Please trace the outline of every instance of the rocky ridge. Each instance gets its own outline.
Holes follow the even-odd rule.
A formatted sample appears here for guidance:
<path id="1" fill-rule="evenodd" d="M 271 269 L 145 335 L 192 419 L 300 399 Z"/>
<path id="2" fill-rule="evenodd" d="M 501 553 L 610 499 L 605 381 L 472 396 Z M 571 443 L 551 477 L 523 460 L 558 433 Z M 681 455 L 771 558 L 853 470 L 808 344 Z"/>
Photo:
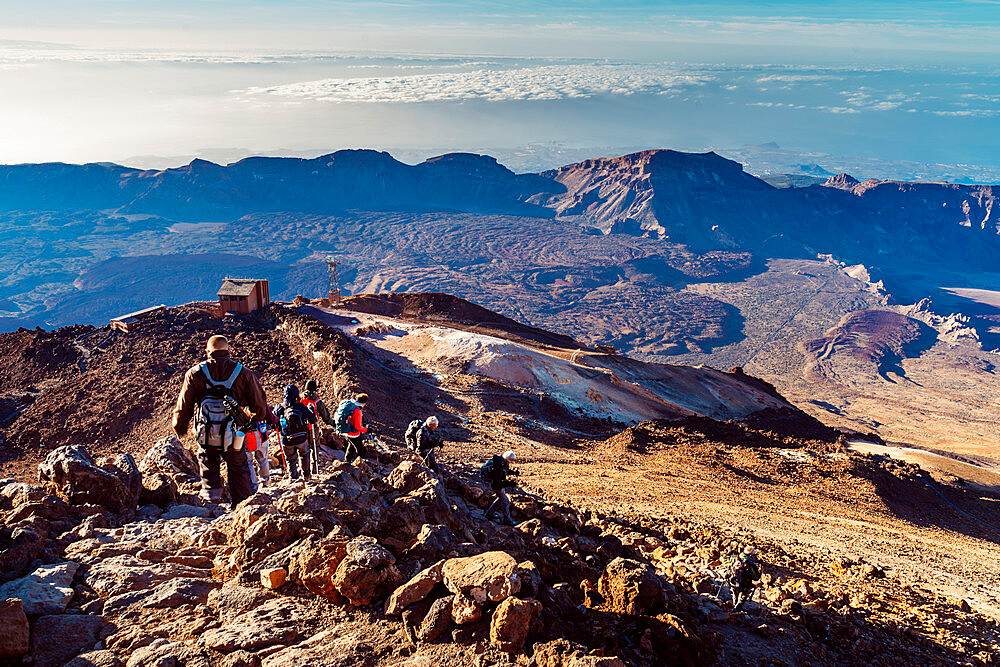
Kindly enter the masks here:
<path id="1" fill-rule="evenodd" d="M 229 511 L 197 500 L 192 456 L 174 439 L 157 443 L 142 460 L 140 491 L 134 473 L 108 461 L 90 462 L 84 448 L 67 446 L 51 452 L 42 469 L 43 486 L 7 481 L 0 485 L 4 524 L 20 547 L 4 539 L 5 574 L 29 574 L 1 585 L 8 599 L 1 614 L 4 658 L 30 655 L 33 665 L 206 665 L 387 664 L 405 658 L 451 664 L 606 665 L 705 665 L 726 654 L 728 664 L 747 664 L 757 647 L 740 648 L 732 638 L 749 633 L 783 653 L 789 643 L 808 648 L 828 664 L 869 660 L 874 664 L 984 664 L 989 654 L 958 654 L 905 629 L 871 621 L 864 609 L 885 573 L 868 563 L 838 562 L 832 569 L 838 584 L 767 575 L 757 612 L 731 614 L 718 573 L 721 557 L 742 542 L 710 528 L 687 524 L 631 525 L 617 518 L 523 493 L 515 503 L 516 527 L 499 526 L 482 517 L 489 495 L 480 485 L 447 472 L 440 478 L 397 452 L 386 451 L 357 467 L 324 457 L 325 471 L 309 483 L 279 481 Z M 945 613 L 942 603 L 912 593 L 954 632 L 980 618 Z M 86 499 L 74 491 L 93 479 L 117 479 Z M 790 554 L 767 544 L 768 557 L 780 564 Z M 48 470 L 70 471 L 56 481 Z M 34 537 L 34 548 L 24 548 L 26 534 Z"/>

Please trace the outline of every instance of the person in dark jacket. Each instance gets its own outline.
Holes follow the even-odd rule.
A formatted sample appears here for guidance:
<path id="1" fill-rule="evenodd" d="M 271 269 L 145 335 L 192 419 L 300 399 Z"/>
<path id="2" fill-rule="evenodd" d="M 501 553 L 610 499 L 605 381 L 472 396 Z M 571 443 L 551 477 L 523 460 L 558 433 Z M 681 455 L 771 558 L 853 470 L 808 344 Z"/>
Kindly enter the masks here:
<path id="1" fill-rule="evenodd" d="M 443 442 L 436 432 L 440 422 L 436 416 L 431 416 L 424 420 L 415 420 L 410 423 L 405 434 L 406 446 L 422 458 L 423 464 L 438 474 L 440 470 L 434 455 L 434 448 L 442 446 Z"/>
<path id="2" fill-rule="evenodd" d="M 253 419 L 264 419 L 267 411 L 266 397 L 257 377 L 230 357 L 229 343 L 225 337 L 216 335 L 209 338 L 206 348 L 208 360 L 190 368 L 185 375 L 172 418 L 172 428 L 180 439 L 188 433 L 190 421 L 197 411 L 196 426 L 197 456 L 201 481 L 201 496 L 211 502 L 220 502 L 225 491 L 221 477 L 221 461 L 226 462 L 229 491 L 233 507 L 252 494 L 252 484 L 247 457 L 242 448 L 242 438 L 236 437 L 231 423 L 215 423 L 225 434 L 218 440 L 211 436 L 213 424 L 206 424 L 214 413 L 209 407 L 217 404 L 219 395 L 229 395 L 242 407 L 247 408 Z"/>
<path id="3" fill-rule="evenodd" d="M 332 416 L 328 408 L 318 394 L 318 385 L 317 380 L 311 379 L 306 382 L 303 403 L 314 408 L 317 419 L 331 427 L 335 426 Z"/>
<path id="4" fill-rule="evenodd" d="M 518 484 L 508 479 L 508 476 L 518 476 L 518 472 L 510 467 L 510 462 L 515 459 L 515 452 L 508 450 L 501 456 L 495 455 L 480 469 L 484 480 L 488 482 L 497 496 L 486 511 L 485 515 L 487 519 L 491 518 L 495 512 L 499 511 L 503 520 L 509 525 L 514 524 L 510 514 L 510 501 L 506 492 L 506 488 L 515 488 Z"/>
<path id="5" fill-rule="evenodd" d="M 294 480 L 299 478 L 299 462 L 301 462 L 303 476 L 307 480 L 311 478 L 309 426 L 316 424 L 316 415 L 300 401 L 300 394 L 296 385 L 287 385 L 284 390 L 284 402 L 274 408 L 274 413 L 278 420 L 282 452 L 283 452 L 289 478 Z"/>

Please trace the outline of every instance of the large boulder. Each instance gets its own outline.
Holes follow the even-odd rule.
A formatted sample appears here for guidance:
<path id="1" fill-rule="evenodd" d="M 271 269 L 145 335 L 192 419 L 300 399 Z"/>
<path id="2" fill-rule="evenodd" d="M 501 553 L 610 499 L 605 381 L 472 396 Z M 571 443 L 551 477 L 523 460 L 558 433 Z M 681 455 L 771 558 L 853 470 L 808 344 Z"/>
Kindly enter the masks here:
<path id="1" fill-rule="evenodd" d="M 310 592 L 331 601 L 339 601 L 340 597 L 333 584 L 333 576 L 341 562 L 347 554 L 348 537 L 340 535 L 332 535 L 320 539 L 310 538 L 311 542 L 298 549 L 291 559 L 289 574 L 293 580 L 297 580 Z"/>
<path id="2" fill-rule="evenodd" d="M 466 595 L 478 603 L 499 602 L 519 592 L 520 582 L 517 572 L 517 561 L 510 555 L 502 551 L 492 551 L 470 557 L 449 559 L 442 565 L 442 578 L 445 585 L 451 592 Z"/>
<path id="3" fill-rule="evenodd" d="M 39 466 L 39 477 L 42 482 L 51 486 L 56 493 L 73 505 L 90 504 L 99 505 L 116 514 L 134 515 L 141 489 L 141 474 L 131 454 L 120 454 L 107 466 L 99 466 L 85 447 L 77 445 L 66 445 L 53 450 Z"/>
<path id="4" fill-rule="evenodd" d="M 366 536 L 362 536 L 352 540 L 347 544 L 345 556 L 334 573 L 332 581 L 334 588 L 353 605 L 358 606 L 368 605 L 375 599 L 399 584 L 402 578 L 395 566 L 395 557 L 386 549 L 377 543 L 376 539 Z"/>
<path id="5" fill-rule="evenodd" d="M 432 482 L 434 477 L 430 470 L 416 462 L 409 460 L 405 460 L 398 465 L 386 478 L 386 482 L 401 493 L 406 494 Z"/>
<path id="6" fill-rule="evenodd" d="M 402 496 L 397 498 L 390 503 L 381 517 L 377 527 L 377 535 L 387 538 L 391 538 L 408 542 L 414 540 L 425 524 L 450 524 L 452 521 L 450 500 L 443 484 L 437 478 L 430 481 Z"/>
<path id="7" fill-rule="evenodd" d="M 28 527 L 6 525 L 0 520 L 0 579 L 7 579 L 20 576 L 26 573 L 33 562 L 41 556 L 49 545 L 49 541 L 36 530 Z"/>
<path id="8" fill-rule="evenodd" d="M 176 436 L 169 436 L 159 440 L 149 449 L 139 465 L 141 472 L 145 474 L 160 472 L 167 474 L 179 485 L 183 483 L 194 483 L 200 479 L 197 462 L 192 452 L 182 444 Z"/>
<path id="9" fill-rule="evenodd" d="M 437 584 L 442 580 L 441 569 L 444 561 L 440 561 L 435 564 L 423 570 L 393 592 L 387 601 L 385 609 L 385 615 L 398 615 L 407 607 L 426 598 Z"/>
<path id="10" fill-rule="evenodd" d="M 664 592 L 662 584 L 654 569 L 649 564 L 619 557 L 608 563 L 598 582 L 598 591 L 603 598 L 608 610 L 617 613 L 631 614 L 635 615 L 656 613 L 663 605 Z"/>
<path id="11" fill-rule="evenodd" d="M 64 612 L 74 593 L 72 581 L 81 564 L 71 561 L 38 567 L 28 576 L 0 585 L 0 600 L 11 598 L 19 598 L 23 603 L 24 613 L 33 616 L 56 614 Z"/>
<path id="12" fill-rule="evenodd" d="M 19 658 L 28 652 L 29 644 L 29 624 L 21 603 L 19 599 L 0 600 L 0 659 L 11 658 Z"/>
<path id="13" fill-rule="evenodd" d="M 532 624 L 542 610 L 542 604 L 535 600 L 526 600 L 510 597 L 499 604 L 492 617 L 490 628 L 490 644 L 500 650 L 507 652 L 517 652 L 521 650 Z"/>
<path id="14" fill-rule="evenodd" d="M 72 658 L 83 651 L 92 648 L 98 641 L 100 632 L 106 623 L 102 617 L 81 614 L 73 615 L 64 614 L 43 616 L 36 620 L 31 630 L 31 651 L 32 667 L 61 667 Z"/>

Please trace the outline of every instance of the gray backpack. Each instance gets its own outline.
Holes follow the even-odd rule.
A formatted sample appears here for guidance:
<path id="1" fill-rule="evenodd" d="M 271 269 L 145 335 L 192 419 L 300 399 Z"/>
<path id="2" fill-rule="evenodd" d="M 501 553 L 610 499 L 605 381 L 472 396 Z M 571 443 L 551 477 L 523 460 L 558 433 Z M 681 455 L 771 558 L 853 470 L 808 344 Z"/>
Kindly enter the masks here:
<path id="1" fill-rule="evenodd" d="M 227 396 L 231 396 L 232 386 L 242 370 L 242 365 L 238 363 L 227 380 L 220 382 L 213 379 L 209 371 L 207 361 L 198 366 L 206 381 L 206 392 L 200 403 L 195 418 L 195 437 L 200 446 L 207 448 L 231 449 L 236 441 L 235 427 L 224 400 Z"/>

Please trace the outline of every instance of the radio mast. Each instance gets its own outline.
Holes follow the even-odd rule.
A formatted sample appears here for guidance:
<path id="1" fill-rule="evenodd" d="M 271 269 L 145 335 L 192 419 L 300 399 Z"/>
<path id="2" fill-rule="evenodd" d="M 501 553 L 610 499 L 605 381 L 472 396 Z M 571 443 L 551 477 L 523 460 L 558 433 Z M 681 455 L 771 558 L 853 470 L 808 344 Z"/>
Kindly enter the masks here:
<path id="1" fill-rule="evenodd" d="M 329 282 L 328 285 L 328 298 L 331 304 L 340 303 L 341 299 L 341 294 L 338 271 L 339 261 L 332 257 L 327 257 L 324 262 L 328 267 Z"/>

